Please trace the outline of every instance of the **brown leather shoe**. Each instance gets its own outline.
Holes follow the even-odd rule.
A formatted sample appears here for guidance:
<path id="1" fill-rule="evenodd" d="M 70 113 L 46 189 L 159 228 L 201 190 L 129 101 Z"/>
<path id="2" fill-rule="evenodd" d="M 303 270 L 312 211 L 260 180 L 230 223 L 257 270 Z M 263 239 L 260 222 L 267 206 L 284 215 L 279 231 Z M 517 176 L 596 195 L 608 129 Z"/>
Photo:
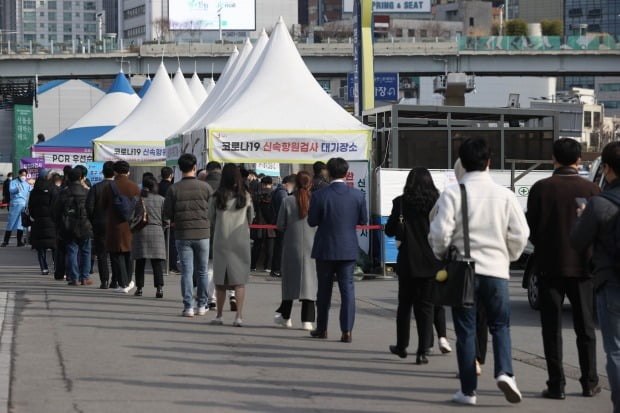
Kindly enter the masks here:
<path id="1" fill-rule="evenodd" d="M 343 332 L 341 337 L 340 341 L 346 343 L 351 343 L 352 341 L 352 336 L 351 332 Z"/>
<path id="2" fill-rule="evenodd" d="M 95 282 L 91 279 L 86 279 L 83 281 L 84 285 L 91 285 Z"/>
<path id="3" fill-rule="evenodd" d="M 327 333 L 326 331 L 322 331 L 314 330 L 310 332 L 310 336 L 313 338 L 323 339 L 327 339 Z"/>

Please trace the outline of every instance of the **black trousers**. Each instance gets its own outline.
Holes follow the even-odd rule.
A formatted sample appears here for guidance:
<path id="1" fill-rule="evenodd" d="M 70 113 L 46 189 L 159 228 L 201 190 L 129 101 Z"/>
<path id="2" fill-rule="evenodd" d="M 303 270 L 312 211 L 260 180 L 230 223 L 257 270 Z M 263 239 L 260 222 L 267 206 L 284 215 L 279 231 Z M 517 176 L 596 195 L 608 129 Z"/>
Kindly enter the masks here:
<path id="1" fill-rule="evenodd" d="M 274 250 L 274 238 L 256 238 L 253 242 L 251 253 L 251 268 L 256 270 L 260 255 L 264 247 L 264 269 L 268 269 L 271 268 L 272 261 Z"/>
<path id="2" fill-rule="evenodd" d="M 175 236 L 175 230 L 172 228 L 169 229 L 169 242 L 168 269 L 170 270 L 179 271 L 177 263 L 178 259 L 178 254 L 176 249 Z M 209 244 L 212 245 L 212 243 Z M 211 250 L 210 253 L 211 255 Z"/>
<path id="3" fill-rule="evenodd" d="M 66 272 L 66 262 L 65 258 L 66 254 L 66 241 L 59 238 L 57 244 L 55 252 L 55 256 L 54 263 L 55 267 L 54 274 L 54 278 L 57 280 L 61 280 L 65 278 Z"/>
<path id="4" fill-rule="evenodd" d="M 578 355 L 581 374 L 580 382 L 584 388 L 591 388 L 598 384 L 598 378 L 596 364 L 596 342 L 593 309 L 593 284 L 591 279 L 582 278 L 550 277 L 539 277 L 539 296 L 543 343 L 549 379 L 547 383 L 550 390 L 563 390 L 566 382 L 562 364 L 563 357 L 562 326 L 562 311 L 564 296 L 568 297 L 571 305 L 573 325 L 577 338 Z"/>
<path id="5" fill-rule="evenodd" d="M 315 302 L 311 300 L 300 300 L 302 304 L 301 313 L 301 322 L 314 322 L 316 318 Z M 275 311 L 281 314 L 283 319 L 290 319 L 293 304 L 293 300 L 282 300 L 280 307 Z"/>
<path id="6" fill-rule="evenodd" d="M 93 240 L 93 254 L 96 258 L 100 281 L 102 283 L 109 282 L 110 278 L 110 271 L 108 263 L 109 255 L 105 247 L 105 234 L 100 234 L 95 232 Z M 113 276 L 111 281 L 118 283 Z"/>
<path id="7" fill-rule="evenodd" d="M 283 233 L 279 231 L 276 231 L 276 236 L 274 239 L 273 251 L 273 255 L 271 264 L 271 268 L 272 272 L 275 272 L 279 273 L 280 271 L 282 255 L 283 241 Z"/>
<path id="8" fill-rule="evenodd" d="M 488 338 L 489 329 L 488 331 L 488 322 L 487 314 L 485 306 L 480 302 L 476 302 L 476 309 L 477 310 L 476 317 L 476 360 L 481 364 L 485 364 L 486 356 L 487 352 Z"/>
<path id="9" fill-rule="evenodd" d="M 119 287 L 127 287 L 131 280 L 131 276 L 132 270 L 130 252 L 115 252 L 110 254 L 111 266 L 113 279 L 117 280 Z"/>
<path id="10" fill-rule="evenodd" d="M 164 283 L 163 272 L 163 265 L 166 260 L 158 259 L 150 259 L 153 271 L 154 287 L 156 288 L 163 287 Z M 144 288 L 145 275 L 144 277 L 146 263 L 147 259 L 136 259 L 135 262 L 135 275 L 136 287 L 140 289 Z"/>
<path id="11" fill-rule="evenodd" d="M 409 346 L 410 336 L 411 314 L 412 306 L 417 326 L 418 338 L 418 345 L 417 354 L 424 354 L 431 345 L 433 333 L 433 320 L 434 304 L 430 301 L 431 293 L 431 284 L 432 278 L 417 278 L 404 275 L 399 275 L 398 281 L 399 285 L 397 315 L 396 323 L 397 327 L 397 341 L 396 346 L 401 349 L 405 349 Z"/>

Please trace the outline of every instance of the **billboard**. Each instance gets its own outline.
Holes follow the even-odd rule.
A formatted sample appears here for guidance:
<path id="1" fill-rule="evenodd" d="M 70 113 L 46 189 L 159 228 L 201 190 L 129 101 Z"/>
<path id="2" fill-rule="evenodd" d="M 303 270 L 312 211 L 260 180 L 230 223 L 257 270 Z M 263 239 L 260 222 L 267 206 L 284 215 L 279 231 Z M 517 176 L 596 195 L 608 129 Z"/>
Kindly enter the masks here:
<path id="1" fill-rule="evenodd" d="M 397 101 L 399 98 L 399 74 L 395 72 L 391 73 L 382 73 L 376 72 L 374 76 L 375 100 L 382 101 Z M 348 73 L 347 77 L 348 101 L 354 101 L 354 73 Z"/>
<path id="2" fill-rule="evenodd" d="M 218 14 L 221 14 L 221 26 L 222 30 L 234 31 L 251 31 L 256 30 L 256 0 L 175 0 L 169 2 L 169 17 L 171 30 L 219 30 L 219 23 Z"/>
<path id="3" fill-rule="evenodd" d="M 413 1 L 405 0 L 395 1 L 393 0 L 387 1 L 376 0 L 372 1 L 373 5 L 373 12 L 388 13 L 427 13 L 431 12 L 431 0 L 421 0 Z"/>

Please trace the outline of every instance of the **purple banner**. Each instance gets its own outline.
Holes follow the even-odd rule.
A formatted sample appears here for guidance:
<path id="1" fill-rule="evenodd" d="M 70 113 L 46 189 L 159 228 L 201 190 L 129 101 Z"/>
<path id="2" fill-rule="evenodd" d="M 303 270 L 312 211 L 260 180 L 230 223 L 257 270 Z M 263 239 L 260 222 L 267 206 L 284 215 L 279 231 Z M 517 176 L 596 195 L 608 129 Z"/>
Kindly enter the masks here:
<path id="1" fill-rule="evenodd" d="M 20 161 L 20 169 L 27 169 L 27 180 L 30 184 L 32 186 L 38 177 L 39 173 L 39 169 L 43 168 L 45 165 L 45 158 L 21 158 Z"/>

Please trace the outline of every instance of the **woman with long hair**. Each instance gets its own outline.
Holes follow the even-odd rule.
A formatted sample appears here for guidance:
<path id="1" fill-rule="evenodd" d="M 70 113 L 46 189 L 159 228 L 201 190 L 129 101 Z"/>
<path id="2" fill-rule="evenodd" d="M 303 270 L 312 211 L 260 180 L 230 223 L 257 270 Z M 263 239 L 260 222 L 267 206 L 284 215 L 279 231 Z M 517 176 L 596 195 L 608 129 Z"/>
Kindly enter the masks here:
<path id="1" fill-rule="evenodd" d="M 144 276 L 147 258 L 150 260 L 153 271 L 154 286 L 156 289 L 156 298 L 163 298 L 163 289 L 164 283 L 163 268 L 166 257 L 166 246 L 165 242 L 163 212 L 164 199 L 158 192 L 158 187 L 157 180 L 152 176 L 146 175 L 142 181 L 142 189 L 140 194 L 140 198 L 136 207 L 136 214 L 141 215 L 146 209 L 148 224 L 141 229 L 133 233 L 131 256 L 135 263 L 135 279 L 137 288 L 134 294 L 136 296 L 142 296 L 145 280 Z"/>
<path id="2" fill-rule="evenodd" d="M 220 184 L 210 202 L 209 209 L 209 215 L 214 231 L 212 235 L 213 249 L 213 265 L 214 283 L 216 287 L 217 316 L 211 324 L 222 325 L 222 313 L 227 290 L 232 289 L 236 292 L 237 315 L 232 325 L 241 327 L 245 292 L 245 285 L 249 279 L 251 261 L 249 225 L 254 217 L 254 213 L 251 196 L 246 189 L 242 176 L 238 167 L 233 164 L 226 164 L 223 169 Z"/>
<path id="3" fill-rule="evenodd" d="M 399 289 L 398 294 L 397 323 L 397 344 L 390 346 L 390 351 L 402 358 L 407 357 L 407 348 L 409 344 L 411 313 L 413 307 L 418 333 L 418 348 L 416 354 L 416 364 L 428 364 L 426 354 L 431 344 L 433 332 L 433 304 L 430 300 L 432 280 L 437 270 L 437 261 L 428 242 L 429 226 L 429 213 L 440 195 L 427 168 L 418 167 L 413 169 L 408 175 L 402 195 L 394 199 L 392 211 L 385 228 L 386 235 L 395 236 L 402 217 L 404 231 L 400 237 L 400 245 L 398 249 L 397 269 Z"/>
<path id="4" fill-rule="evenodd" d="M 36 180 L 28 202 L 28 207 L 29 213 L 33 221 L 31 227 L 30 241 L 32 248 L 36 250 L 42 275 L 48 275 L 49 271 L 47 259 L 47 250 L 51 250 L 51 255 L 53 259 L 56 246 L 56 228 L 52 214 L 53 192 L 51 187 L 53 184 L 48 180 L 46 176 L 39 176 Z"/>
<path id="5" fill-rule="evenodd" d="M 282 283 L 282 300 L 274 318 L 275 323 L 286 328 L 292 328 L 290 317 L 294 300 L 299 299 L 302 304 L 301 315 L 302 329 L 310 331 L 314 329 L 315 313 L 315 299 L 317 291 L 317 280 L 315 260 L 310 257 L 316 229 L 308 225 L 307 219 L 313 181 L 309 173 L 302 171 L 296 175 L 295 181 L 296 189 L 293 195 L 284 199 L 280 208 L 277 221 L 278 230 L 283 232 L 283 248 L 281 265 Z"/>

